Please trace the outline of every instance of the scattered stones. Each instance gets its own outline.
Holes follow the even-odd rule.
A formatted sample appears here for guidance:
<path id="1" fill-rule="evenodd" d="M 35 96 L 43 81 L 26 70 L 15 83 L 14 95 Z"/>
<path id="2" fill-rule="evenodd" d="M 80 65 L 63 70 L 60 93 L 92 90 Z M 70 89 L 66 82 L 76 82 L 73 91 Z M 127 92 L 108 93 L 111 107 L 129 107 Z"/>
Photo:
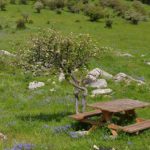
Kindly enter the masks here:
<path id="1" fill-rule="evenodd" d="M 0 55 L 4 55 L 14 57 L 17 56 L 5 50 L 0 50 Z"/>
<path id="2" fill-rule="evenodd" d="M 0 140 L 6 140 L 7 138 L 4 134 L 0 133 Z"/>
<path id="3" fill-rule="evenodd" d="M 134 78 L 124 73 L 118 73 L 114 78 L 115 82 L 124 82 L 129 83 L 133 81 L 133 82 L 137 82 L 139 85 L 144 84 L 146 83 L 141 80 L 134 79 Z"/>
<path id="4" fill-rule="evenodd" d="M 77 131 L 73 132 L 74 131 L 70 132 L 69 131 L 69 135 L 73 138 L 77 138 L 82 137 L 89 134 L 89 131 Z"/>
<path id="5" fill-rule="evenodd" d="M 46 83 L 42 82 L 32 81 L 34 82 L 30 82 L 28 88 L 31 90 L 33 90 L 37 88 L 45 86 L 45 84 Z"/>
<path id="6" fill-rule="evenodd" d="M 97 90 L 93 90 L 92 93 L 93 96 L 102 95 L 107 95 L 112 93 L 112 89 L 95 89 Z"/>
<path id="7" fill-rule="evenodd" d="M 65 76 L 64 73 L 60 73 L 59 78 L 58 77 L 59 82 L 61 82 L 65 80 Z"/>
<path id="8" fill-rule="evenodd" d="M 99 89 L 103 88 L 107 88 L 107 81 L 104 79 L 99 79 L 89 84 L 90 87 L 95 88 L 101 88 Z"/>

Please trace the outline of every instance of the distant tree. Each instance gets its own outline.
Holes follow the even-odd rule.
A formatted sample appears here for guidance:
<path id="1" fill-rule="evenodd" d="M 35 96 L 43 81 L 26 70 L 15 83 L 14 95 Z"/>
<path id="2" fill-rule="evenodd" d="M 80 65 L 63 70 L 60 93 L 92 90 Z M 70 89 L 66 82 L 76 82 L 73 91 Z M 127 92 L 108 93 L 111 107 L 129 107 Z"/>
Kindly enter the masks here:
<path id="1" fill-rule="evenodd" d="M 5 11 L 6 9 L 6 1 L 4 0 L 0 0 L 0 9 L 1 11 Z"/>
<path id="2" fill-rule="evenodd" d="M 35 8 L 37 13 L 40 13 L 42 8 L 44 7 L 43 3 L 39 1 L 37 1 L 36 3 L 35 1 L 34 8 Z"/>
<path id="3" fill-rule="evenodd" d="M 19 0 L 19 3 L 22 4 L 26 5 L 28 0 Z"/>
<path id="4" fill-rule="evenodd" d="M 45 70 L 49 72 L 52 68 L 56 70 L 57 72 L 62 71 L 65 75 L 66 81 L 72 85 L 73 85 L 74 89 L 74 94 L 76 101 L 76 113 L 79 113 L 79 109 L 78 107 L 80 97 L 82 100 L 82 110 L 84 113 L 86 106 L 86 97 L 88 93 L 85 84 L 85 79 L 83 78 L 79 75 L 79 71 L 85 71 L 85 69 L 88 65 L 90 60 L 97 55 L 98 50 L 99 50 L 92 41 L 90 37 L 87 35 L 79 35 L 75 36 L 71 34 L 67 36 L 63 36 L 61 33 L 54 30 L 50 30 L 46 31 L 43 31 L 33 38 L 30 46 L 25 51 L 22 55 L 21 60 L 23 60 L 23 64 L 24 68 L 31 70 L 34 72 L 38 70 L 45 71 Z M 79 69 L 78 73 L 75 71 Z"/>

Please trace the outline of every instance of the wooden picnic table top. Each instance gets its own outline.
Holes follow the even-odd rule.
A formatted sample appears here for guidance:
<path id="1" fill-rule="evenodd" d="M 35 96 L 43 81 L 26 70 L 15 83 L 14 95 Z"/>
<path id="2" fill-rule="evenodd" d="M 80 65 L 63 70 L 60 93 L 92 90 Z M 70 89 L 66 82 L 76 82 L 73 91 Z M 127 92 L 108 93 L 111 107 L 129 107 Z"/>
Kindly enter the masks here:
<path id="1" fill-rule="evenodd" d="M 116 100 L 105 102 L 100 102 L 92 104 L 89 104 L 88 106 L 93 108 L 103 110 L 101 111 L 106 111 L 114 113 L 125 111 L 131 110 L 139 108 L 142 108 L 150 106 L 150 103 L 140 101 L 136 100 L 128 99 L 118 99 L 120 100 Z"/>

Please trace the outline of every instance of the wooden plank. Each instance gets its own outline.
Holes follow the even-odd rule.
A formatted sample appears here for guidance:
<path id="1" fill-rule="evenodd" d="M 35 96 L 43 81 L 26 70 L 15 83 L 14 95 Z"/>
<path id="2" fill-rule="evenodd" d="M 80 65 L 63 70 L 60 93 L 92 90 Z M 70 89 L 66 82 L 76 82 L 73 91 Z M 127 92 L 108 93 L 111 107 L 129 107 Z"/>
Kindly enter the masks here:
<path id="1" fill-rule="evenodd" d="M 79 121 L 89 117 L 101 115 L 99 114 L 102 114 L 102 111 L 100 110 L 95 110 L 93 111 L 87 112 L 76 114 L 70 116 L 70 118 L 72 118 Z"/>
<path id="2" fill-rule="evenodd" d="M 93 108 L 98 109 L 105 111 L 112 112 L 114 113 L 119 112 L 131 110 L 138 108 L 142 108 L 150 106 L 150 103 L 142 102 L 137 100 L 125 99 L 118 99 L 120 100 L 115 100 L 107 102 L 101 102 L 93 104 L 87 105 Z"/>
<path id="3" fill-rule="evenodd" d="M 150 128 L 150 120 L 147 120 L 140 122 L 132 125 L 126 126 L 122 128 L 124 132 L 133 133 L 146 129 Z"/>

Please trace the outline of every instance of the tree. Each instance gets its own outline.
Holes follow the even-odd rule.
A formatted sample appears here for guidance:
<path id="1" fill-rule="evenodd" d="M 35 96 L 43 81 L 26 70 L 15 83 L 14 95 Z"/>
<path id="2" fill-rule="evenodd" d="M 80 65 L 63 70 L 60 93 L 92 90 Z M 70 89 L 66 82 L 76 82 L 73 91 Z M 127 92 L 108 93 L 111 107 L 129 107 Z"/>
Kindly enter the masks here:
<path id="1" fill-rule="evenodd" d="M 34 8 L 36 9 L 37 13 L 40 13 L 42 8 L 45 6 L 39 1 L 37 1 L 36 3 L 35 1 Z"/>
<path id="2" fill-rule="evenodd" d="M 95 56 L 96 56 L 99 49 L 94 45 L 89 35 L 79 35 L 75 36 L 72 34 L 67 35 L 69 36 L 63 36 L 61 33 L 54 30 L 47 30 L 49 31 L 44 31 L 40 32 L 37 36 L 33 38 L 31 44 L 28 49 L 26 49 L 21 58 L 22 61 L 23 59 L 23 65 L 25 69 L 28 69 L 34 71 L 34 72 L 38 70 L 47 71 L 51 70 L 53 68 L 58 72 L 63 71 L 64 74 L 66 79 L 74 88 L 74 94 L 76 101 L 76 113 L 79 113 L 78 104 L 79 106 L 79 100 L 81 97 L 82 101 L 82 112 L 84 112 L 86 107 L 86 97 L 88 93 L 87 89 L 85 85 L 87 81 L 83 78 L 77 79 L 77 75 L 76 71 L 77 69 L 81 71 L 82 70 L 88 66 L 90 60 Z"/>

